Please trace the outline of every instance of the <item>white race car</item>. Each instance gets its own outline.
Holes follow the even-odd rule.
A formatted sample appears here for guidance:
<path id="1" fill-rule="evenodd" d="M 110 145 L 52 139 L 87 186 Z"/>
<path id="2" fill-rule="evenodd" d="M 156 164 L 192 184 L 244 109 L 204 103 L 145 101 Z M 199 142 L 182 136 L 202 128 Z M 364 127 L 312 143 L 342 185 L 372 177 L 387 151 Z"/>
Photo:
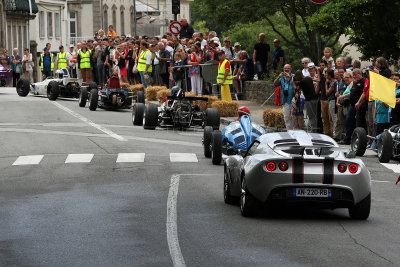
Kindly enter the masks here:
<path id="1" fill-rule="evenodd" d="M 30 85 L 27 79 L 22 78 L 17 82 L 16 89 L 18 95 L 23 97 L 28 96 L 29 92 L 34 95 L 44 95 L 48 97 L 48 99 L 53 101 L 57 99 L 58 96 L 69 98 L 78 98 L 82 84 L 82 79 L 71 78 L 67 69 L 60 69 L 55 71 L 55 77 L 47 77 L 44 81 L 31 84 Z"/>

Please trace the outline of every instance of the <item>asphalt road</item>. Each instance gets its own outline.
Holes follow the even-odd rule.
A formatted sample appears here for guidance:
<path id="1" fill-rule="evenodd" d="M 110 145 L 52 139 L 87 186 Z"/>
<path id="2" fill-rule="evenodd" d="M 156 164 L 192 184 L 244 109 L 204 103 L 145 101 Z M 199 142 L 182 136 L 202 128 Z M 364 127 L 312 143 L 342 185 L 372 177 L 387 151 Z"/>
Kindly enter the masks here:
<path id="1" fill-rule="evenodd" d="M 0 88 L 0 266 L 251 266 L 301 266 L 305 265 L 326 266 L 377 266 L 400 265 L 400 232 L 399 187 L 394 184 L 398 176 L 392 169 L 398 169 L 397 162 L 392 160 L 391 165 L 383 166 L 372 153 L 363 158 L 372 175 L 372 210 L 368 221 L 351 221 L 345 209 L 331 211 L 307 208 L 278 210 L 262 213 L 259 217 L 248 219 L 240 215 L 239 207 L 223 204 L 223 166 L 214 166 L 203 155 L 200 131 L 145 130 L 141 127 L 132 127 L 130 110 L 116 111 L 98 110 L 94 112 L 78 107 L 77 100 L 59 100 L 51 102 L 41 97 L 18 97 L 13 88 Z"/>

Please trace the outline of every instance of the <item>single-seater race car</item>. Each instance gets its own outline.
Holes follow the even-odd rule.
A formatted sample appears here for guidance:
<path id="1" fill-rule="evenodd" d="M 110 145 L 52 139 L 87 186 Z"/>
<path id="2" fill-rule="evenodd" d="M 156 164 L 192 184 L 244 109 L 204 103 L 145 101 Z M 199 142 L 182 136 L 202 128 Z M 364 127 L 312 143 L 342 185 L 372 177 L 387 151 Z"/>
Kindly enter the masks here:
<path id="1" fill-rule="evenodd" d="M 157 127 L 171 127 L 184 129 L 192 127 L 203 128 L 206 126 L 210 126 L 214 129 L 219 129 L 220 123 L 220 117 L 219 110 L 214 108 L 209 108 L 205 111 L 202 110 L 200 106 L 194 103 L 197 101 L 204 101 L 208 102 L 208 98 L 202 97 L 186 97 L 184 91 L 178 87 L 174 87 L 172 96 L 168 96 L 165 102 L 160 106 L 153 104 L 144 105 L 143 103 L 136 103 L 133 105 L 132 118 L 133 125 L 143 125 L 144 129 L 149 129 L 153 130 Z M 144 119 L 144 125 L 143 122 L 143 117 Z"/>
<path id="2" fill-rule="evenodd" d="M 13 70 L 9 69 L 4 68 L 0 63 L 0 87 L 4 87 L 11 82 L 12 78 L 12 71 Z"/>
<path id="3" fill-rule="evenodd" d="M 348 208 L 350 218 L 363 220 L 369 217 L 371 202 L 371 179 L 369 171 L 360 159 L 356 159 L 354 153 L 339 147 L 337 143 L 331 138 L 322 134 L 310 133 L 303 131 L 289 131 L 285 132 L 269 133 L 262 135 L 255 140 L 245 154 L 232 155 L 227 158 L 224 165 L 224 201 L 230 205 L 240 201 L 240 209 L 243 216 L 254 216 L 261 205 L 288 204 L 294 204 L 311 205 L 323 208 L 333 209 L 338 208 Z"/>
<path id="4" fill-rule="evenodd" d="M 60 96 L 66 98 L 78 98 L 82 84 L 82 80 L 75 78 L 71 78 L 67 69 L 60 69 L 55 71 L 55 77 L 47 77 L 44 81 L 31 84 L 30 85 L 27 79 L 22 78 L 17 82 L 16 87 L 17 94 L 22 97 L 26 96 L 30 93 L 34 95 L 42 95 L 47 96 L 49 100 L 54 101 Z"/>
<path id="5" fill-rule="evenodd" d="M 128 88 L 121 88 L 118 74 L 113 73 L 109 79 L 108 85 L 104 87 L 99 90 L 96 83 L 90 83 L 88 87 L 82 88 L 79 98 L 79 107 L 85 107 L 87 101 L 89 104 L 89 110 L 95 111 L 97 107 L 107 109 L 130 109 L 132 105 L 132 97 L 133 99 L 132 91 Z M 144 103 L 144 93 L 140 90 L 137 95 L 137 101 L 141 101 L 141 103 Z"/>
<path id="6" fill-rule="evenodd" d="M 363 156 L 367 148 L 367 142 L 369 138 L 372 142 L 371 145 L 371 149 L 377 152 L 377 155 L 380 162 L 385 163 L 389 162 L 391 158 L 395 158 L 400 159 L 400 125 L 394 125 L 376 137 L 368 136 L 364 128 L 358 127 L 354 130 L 351 139 L 351 150 L 355 152 L 357 156 Z"/>
<path id="7" fill-rule="evenodd" d="M 243 106 L 238 108 L 239 119 L 231 123 L 221 131 L 215 130 L 209 126 L 205 126 L 204 131 L 203 138 L 204 156 L 208 158 L 212 158 L 212 163 L 216 165 L 220 164 L 222 159 L 222 154 L 229 155 L 239 154 L 245 152 L 256 138 L 265 133 L 265 130 L 259 125 L 252 122 L 250 116 L 250 111 L 247 107 Z"/>

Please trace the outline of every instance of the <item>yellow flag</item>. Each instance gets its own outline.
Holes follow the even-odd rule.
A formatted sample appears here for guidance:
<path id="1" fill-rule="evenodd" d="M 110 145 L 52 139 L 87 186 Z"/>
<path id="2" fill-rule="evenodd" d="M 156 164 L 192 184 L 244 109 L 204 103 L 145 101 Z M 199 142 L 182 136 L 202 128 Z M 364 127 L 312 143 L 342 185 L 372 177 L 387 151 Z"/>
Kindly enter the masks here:
<path id="1" fill-rule="evenodd" d="M 369 101 L 375 100 L 379 100 L 391 107 L 394 108 L 396 104 L 396 97 L 395 92 L 396 86 L 396 82 L 393 81 L 389 79 L 371 71 L 369 71 L 370 80 L 370 84 Z"/>

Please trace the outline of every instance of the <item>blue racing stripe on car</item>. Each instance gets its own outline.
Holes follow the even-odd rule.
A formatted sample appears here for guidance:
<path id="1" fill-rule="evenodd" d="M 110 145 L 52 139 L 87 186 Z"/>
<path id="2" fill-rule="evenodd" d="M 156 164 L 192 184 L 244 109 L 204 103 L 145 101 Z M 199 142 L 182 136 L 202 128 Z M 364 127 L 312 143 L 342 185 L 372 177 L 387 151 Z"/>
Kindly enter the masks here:
<path id="1" fill-rule="evenodd" d="M 304 168 L 303 157 L 299 157 L 295 156 L 297 157 L 293 157 L 293 161 L 292 170 L 293 168 L 292 175 L 292 182 L 295 183 L 304 183 Z"/>

